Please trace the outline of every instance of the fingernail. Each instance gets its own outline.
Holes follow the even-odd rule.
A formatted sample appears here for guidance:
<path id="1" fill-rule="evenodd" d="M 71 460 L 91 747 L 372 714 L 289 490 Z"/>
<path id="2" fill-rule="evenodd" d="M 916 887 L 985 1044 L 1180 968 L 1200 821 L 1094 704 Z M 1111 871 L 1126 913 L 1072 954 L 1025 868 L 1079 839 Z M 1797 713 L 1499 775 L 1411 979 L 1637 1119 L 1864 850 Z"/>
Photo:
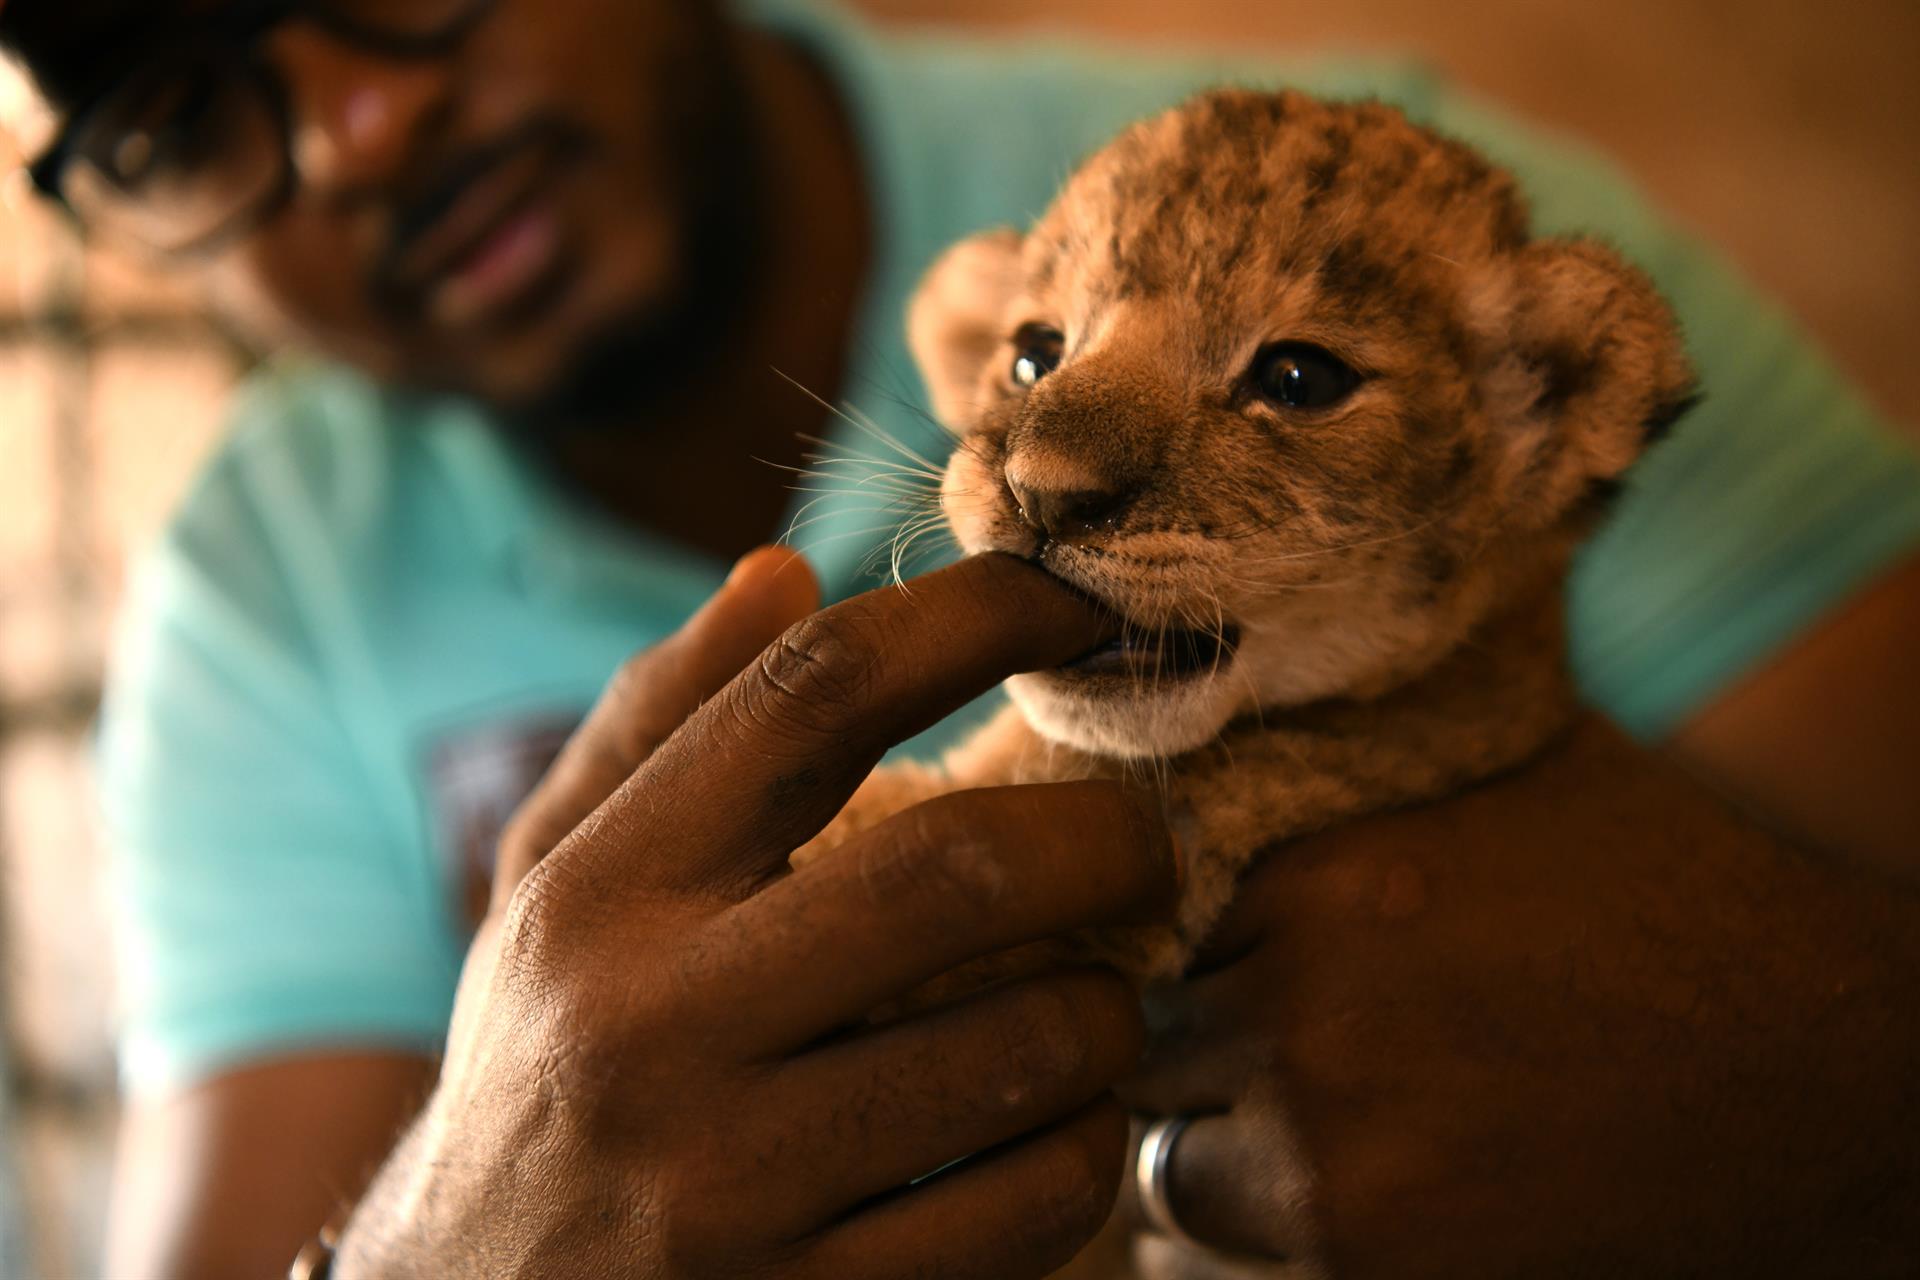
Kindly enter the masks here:
<path id="1" fill-rule="evenodd" d="M 751 568 L 772 559 L 777 559 L 784 564 L 791 556 L 783 553 L 783 549 L 777 545 L 770 544 L 758 547 L 746 554 L 736 561 L 730 572 L 725 585 L 729 587 L 735 585 L 746 576 Z"/>

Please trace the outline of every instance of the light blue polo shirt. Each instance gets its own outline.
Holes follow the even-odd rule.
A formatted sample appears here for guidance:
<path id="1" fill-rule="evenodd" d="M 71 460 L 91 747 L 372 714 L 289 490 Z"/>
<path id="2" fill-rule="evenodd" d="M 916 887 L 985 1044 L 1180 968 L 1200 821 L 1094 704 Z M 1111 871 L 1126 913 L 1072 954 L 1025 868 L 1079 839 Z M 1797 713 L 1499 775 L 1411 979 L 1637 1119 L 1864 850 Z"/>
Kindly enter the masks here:
<path id="1" fill-rule="evenodd" d="M 138 575 L 117 652 L 100 738 L 100 783 L 115 856 L 125 1077 L 136 1089 L 165 1089 L 239 1062 L 326 1045 L 437 1046 L 448 1016 L 474 895 L 500 822 L 622 658 L 668 634 L 719 582 L 726 566 L 677 545 L 597 522 L 520 464 L 473 407 L 392 395 L 340 370 L 286 365 L 257 379 L 239 396 L 232 429 Z M 942 247 L 984 227 L 1032 220 L 1075 164 L 1128 122 L 1218 82 L 1295 86 L 1328 96 L 1378 96 L 1478 145 L 1522 178 L 1542 231 L 1598 233 L 1651 271 L 1682 316 L 1708 399 L 1636 473 L 1614 520 L 1583 558 L 1572 591 L 1575 662 L 1588 697 L 1641 737 L 1656 740 L 1920 543 L 1920 464 L 1794 325 L 1709 251 L 1663 223 L 1619 176 L 1581 148 L 1520 126 L 1407 64 L 1239 59 L 880 34 L 842 16 L 762 6 L 758 14 L 812 47 L 848 95 L 877 194 L 881 241 L 845 397 L 910 447 L 937 461 L 947 446 L 930 421 L 900 334 L 907 293 Z M 835 596 L 872 585 L 861 566 L 882 538 L 870 496 L 827 501 L 799 535 Z M 687 477 L 725 501 L 724 476 Z"/>

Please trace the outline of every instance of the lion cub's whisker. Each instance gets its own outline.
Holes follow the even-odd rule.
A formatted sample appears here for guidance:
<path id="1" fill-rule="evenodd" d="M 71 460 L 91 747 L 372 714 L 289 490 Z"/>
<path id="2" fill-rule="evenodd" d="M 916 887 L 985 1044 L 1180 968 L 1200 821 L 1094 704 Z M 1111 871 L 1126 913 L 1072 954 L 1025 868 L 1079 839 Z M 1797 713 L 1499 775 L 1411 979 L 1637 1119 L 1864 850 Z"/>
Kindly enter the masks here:
<path id="1" fill-rule="evenodd" d="M 828 401 L 777 367 L 774 372 L 822 408 L 905 458 L 937 474 L 940 470 L 940 464 L 924 456 L 894 436 L 852 405 L 838 406 Z"/>

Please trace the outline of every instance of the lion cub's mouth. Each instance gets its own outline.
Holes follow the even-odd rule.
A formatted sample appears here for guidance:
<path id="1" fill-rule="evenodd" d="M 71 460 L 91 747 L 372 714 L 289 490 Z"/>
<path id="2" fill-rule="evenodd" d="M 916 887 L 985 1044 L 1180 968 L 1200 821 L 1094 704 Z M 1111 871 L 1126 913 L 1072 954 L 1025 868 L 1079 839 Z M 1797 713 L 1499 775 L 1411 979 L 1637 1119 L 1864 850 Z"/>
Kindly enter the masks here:
<path id="1" fill-rule="evenodd" d="M 1204 674 L 1213 674 L 1229 665 L 1240 639 L 1239 627 L 1229 624 L 1217 630 L 1163 629 L 1129 632 L 1054 670 L 1055 675 L 1074 680 L 1123 679 L 1131 683 L 1180 680 Z"/>

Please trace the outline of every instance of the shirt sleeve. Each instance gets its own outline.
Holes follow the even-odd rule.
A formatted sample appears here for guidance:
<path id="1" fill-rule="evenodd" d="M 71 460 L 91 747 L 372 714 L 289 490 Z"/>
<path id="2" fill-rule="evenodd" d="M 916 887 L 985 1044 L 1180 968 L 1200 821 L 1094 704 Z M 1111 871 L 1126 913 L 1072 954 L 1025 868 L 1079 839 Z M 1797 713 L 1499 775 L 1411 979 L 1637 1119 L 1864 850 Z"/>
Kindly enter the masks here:
<path id="1" fill-rule="evenodd" d="M 1713 251 L 1663 220 L 1612 167 L 1575 142 L 1523 128 L 1470 98 L 1435 90 L 1428 122 L 1483 149 L 1518 175 L 1532 202 L 1538 234 L 1589 234 L 1611 243 L 1649 272 L 1677 311 L 1705 398 L 1632 472 L 1622 502 L 1578 563 L 1570 594 L 1573 663 L 1587 698 L 1643 740 L 1663 737 L 1846 600 L 1920 548 L 1920 459 L 1913 436 L 1880 417 L 1796 322 Z"/>
<path id="2" fill-rule="evenodd" d="M 118 930 L 123 1078 L 136 1092 L 171 1089 L 238 1062 L 330 1043 L 432 1048 L 443 1035 L 456 975 L 446 924 L 421 886 L 406 839 L 358 747 L 316 632 L 306 567 L 287 563 L 287 523 L 297 518 L 297 492 L 264 493 L 244 443 L 230 445 L 204 476 L 136 578 L 119 636 L 97 745 L 99 783 L 113 870 L 109 883 Z"/>

